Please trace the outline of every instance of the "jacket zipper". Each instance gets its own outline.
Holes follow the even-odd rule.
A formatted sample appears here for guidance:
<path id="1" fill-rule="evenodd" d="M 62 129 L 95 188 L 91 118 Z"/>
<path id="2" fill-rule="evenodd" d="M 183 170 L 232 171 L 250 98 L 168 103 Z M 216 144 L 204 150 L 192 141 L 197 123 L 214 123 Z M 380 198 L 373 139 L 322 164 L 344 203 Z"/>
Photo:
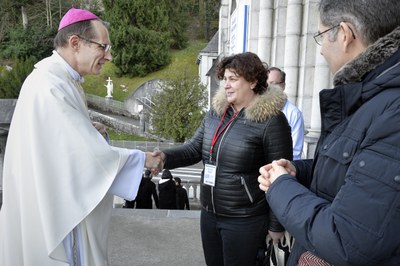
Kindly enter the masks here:
<path id="1" fill-rule="evenodd" d="M 234 123 L 239 115 L 239 113 L 232 122 L 226 129 L 224 133 L 222 134 L 220 144 L 219 142 L 216 158 L 216 170 L 218 167 L 218 161 L 220 148 L 226 135 L 230 128 Z M 211 198 L 213 209 L 213 213 L 216 214 L 217 214 L 215 209 L 214 196 L 214 187 L 211 187 Z M 242 110 L 238 112 L 241 113 L 241 112 L 243 109 Z"/>
<path id="2" fill-rule="evenodd" d="M 247 194 L 249 198 L 251 203 L 255 202 L 254 201 L 253 198 L 250 193 L 249 189 L 243 177 L 241 175 L 241 182 L 244 187 Z"/>

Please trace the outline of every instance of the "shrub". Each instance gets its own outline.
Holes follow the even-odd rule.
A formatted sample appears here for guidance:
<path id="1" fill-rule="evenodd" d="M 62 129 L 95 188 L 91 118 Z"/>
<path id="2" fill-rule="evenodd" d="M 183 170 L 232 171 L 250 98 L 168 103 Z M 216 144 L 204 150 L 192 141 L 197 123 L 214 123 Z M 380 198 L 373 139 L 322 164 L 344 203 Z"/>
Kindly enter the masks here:
<path id="1" fill-rule="evenodd" d="M 24 81 L 28 75 L 32 72 L 34 65 L 36 61 L 34 57 L 31 57 L 25 60 L 16 60 L 16 61 L 11 70 L 4 69 L 0 73 L 0 98 L 18 98 L 21 87 Z"/>

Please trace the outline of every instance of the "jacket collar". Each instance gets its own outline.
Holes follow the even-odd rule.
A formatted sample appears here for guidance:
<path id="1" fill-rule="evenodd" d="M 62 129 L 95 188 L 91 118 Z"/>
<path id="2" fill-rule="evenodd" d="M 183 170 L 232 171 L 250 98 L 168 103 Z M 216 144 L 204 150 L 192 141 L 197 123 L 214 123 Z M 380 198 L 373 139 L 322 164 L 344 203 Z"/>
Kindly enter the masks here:
<path id="1" fill-rule="evenodd" d="M 353 113 L 364 103 L 382 91 L 390 87 L 395 87 L 400 85 L 400 80 L 398 63 L 400 59 L 400 26 L 390 33 L 378 40 L 357 57 L 342 67 L 336 74 L 334 78 L 335 89 L 325 89 L 320 92 L 321 126 L 322 131 L 321 140 L 325 134 L 330 132 L 346 117 Z"/>
<path id="2" fill-rule="evenodd" d="M 362 80 L 365 75 L 375 69 L 386 61 L 390 57 L 398 51 L 400 47 L 400 25 L 390 33 L 379 39 L 373 44 L 368 47 L 364 52 L 359 55 L 353 60 L 346 64 L 335 74 L 333 82 L 335 86 L 342 84 L 346 84 L 358 82 Z"/>
<path id="3" fill-rule="evenodd" d="M 277 115 L 283 107 L 287 99 L 286 95 L 280 87 L 276 85 L 269 85 L 267 91 L 262 94 L 256 96 L 256 97 L 249 106 L 244 109 L 245 118 L 251 121 L 258 122 L 264 121 L 268 119 L 273 116 Z M 212 109 L 220 116 L 222 116 L 229 103 L 226 98 L 225 89 L 221 87 L 217 92 L 213 99 L 212 104 Z"/>

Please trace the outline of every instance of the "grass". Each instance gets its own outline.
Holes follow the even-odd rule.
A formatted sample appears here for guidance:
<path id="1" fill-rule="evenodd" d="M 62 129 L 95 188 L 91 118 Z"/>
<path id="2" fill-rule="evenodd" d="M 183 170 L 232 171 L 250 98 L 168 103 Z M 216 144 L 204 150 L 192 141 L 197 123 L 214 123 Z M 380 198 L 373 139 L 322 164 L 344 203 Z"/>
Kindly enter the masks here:
<path id="1" fill-rule="evenodd" d="M 129 77 L 117 77 L 115 74 L 116 67 L 111 62 L 104 65 L 103 69 L 101 74 L 96 76 L 86 76 L 83 85 L 86 93 L 101 96 L 103 97 L 107 95 L 107 90 L 105 86 L 107 84 L 106 80 L 111 77 L 114 86 L 113 95 L 114 100 L 124 101 L 130 94 L 133 91 L 145 82 L 154 79 L 169 79 L 177 76 L 177 73 L 182 73 L 186 71 L 189 76 L 198 76 L 198 65 L 196 64 L 196 60 L 199 53 L 207 44 L 205 41 L 198 40 L 194 40 L 189 42 L 188 48 L 181 50 L 175 50 L 171 51 L 171 63 L 167 66 L 155 72 L 149 74 L 143 77 L 127 78 Z M 125 87 L 126 92 L 122 91 Z"/>
<path id="2" fill-rule="evenodd" d="M 116 132 L 109 128 L 108 127 L 107 132 L 111 140 L 117 140 L 134 141 L 147 141 L 149 140 L 145 137 L 140 136 L 136 135 L 121 133 Z"/>

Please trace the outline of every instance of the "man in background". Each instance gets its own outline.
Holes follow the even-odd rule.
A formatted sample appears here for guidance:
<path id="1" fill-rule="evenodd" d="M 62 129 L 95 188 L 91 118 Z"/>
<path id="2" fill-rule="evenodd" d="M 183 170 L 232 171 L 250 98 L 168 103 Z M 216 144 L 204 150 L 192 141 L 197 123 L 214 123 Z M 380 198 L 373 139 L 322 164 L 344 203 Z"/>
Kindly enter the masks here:
<path id="1" fill-rule="evenodd" d="M 139 209 L 152 209 L 153 205 L 153 201 L 152 198 L 154 199 L 154 203 L 157 209 L 159 208 L 159 202 L 155 183 L 152 180 L 152 175 L 150 170 L 146 170 L 143 177 L 139 188 L 138 195 L 136 199 L 136 208 Z"/>
<path id="2" fill-rule="evenodd" d="M 184 210 L 186 207 L 186 210 L 190 210 L 190 207 L 188 195 L 186 189 L 182 186 L 181 182 L 181 178 L 177 177 L 174 177 L 175 182 L 176 186 L 176 195 L 177 209 Z"/>
<path id="3" fill-rule="evenodd" d="M 158 193 L 159 199 L 159 205 L 160 209 L 177 209 L 176 200 L 176 186 L 172 174 L 169 169 L 164 169 L 161 176 L 161 179 L 159 180 L 158 187 L 159 195 Z"/>
<path id="4" fill-rule="evenodd" d="M 303 147 L 304 141 L 304 122 L 302 112 L 292 103 L 287 99 L 284 106 L 281 111 L 285 114 L 291 128 L 292 141 L 293 145 L 293 160 L 300 160 L 302 156 Z M 276 67 L 269 68 L 269 73 L 267 81 L 268 84 L 275 84 L 279 86 L 285 91 L 286 84 L 285 82 L 286 74 L 284 71 Z"/>

